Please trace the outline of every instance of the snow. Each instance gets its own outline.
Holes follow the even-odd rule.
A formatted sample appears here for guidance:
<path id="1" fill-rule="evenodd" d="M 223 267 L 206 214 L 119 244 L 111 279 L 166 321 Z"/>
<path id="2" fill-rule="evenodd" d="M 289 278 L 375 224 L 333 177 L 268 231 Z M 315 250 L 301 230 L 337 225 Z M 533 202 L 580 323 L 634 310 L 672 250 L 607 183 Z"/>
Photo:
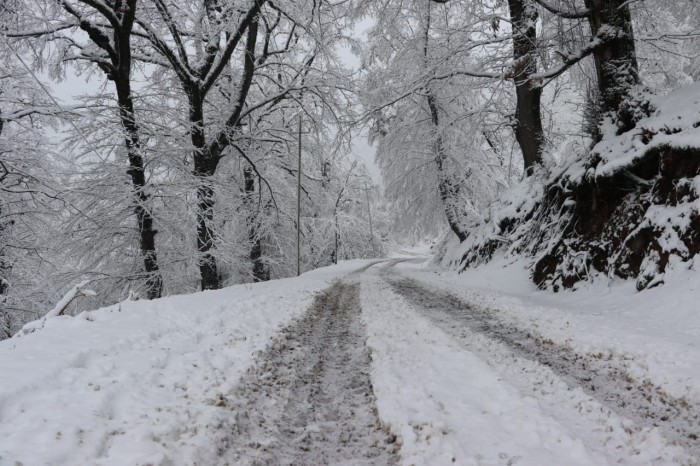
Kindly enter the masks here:
<path id="1" fill-rule="evenodd" d="M 605 136 L 591 151 L 601 157 L 601 162 L 596 166 L 594 176 L 601 177 L 608 176 L 620 169 L 628 168 L 636 160 L 655 148 L 671 147 L 676 148 L 697 148 L 700 144 L 700 83 L 694 83 L 662 96 L 657 95 L 647 96 L 654 111 L 651 116 L 644 118 L 637 123 L 635 129 L 619 135 L 615 135 L 616 129 L 611 123 L 604 127 L 603 132 Z M 581 175 L 581 166 L 574 164 L 566 171 L 570 177 L 575 178 Z M 651 141 L 643 141 L 643 135 L 651 136 Z"/>
<path id="2" fill-rule="evenodd" d="M 130 301 L 73 317 L 63 316 L 47 319 L 44 327 L 29 335 L 0 342 L 0 464 L 49 465 L 73 464 L 116 465 L 213 464 L 218 445 L 231 433 L 224 427 L 230 423 L 221 402 L 250 363 L 255 352 L 263 349 L 274 334 L 309 306 L 315 293 L 328 286 L 330 282 L 364 265 L 368 261 L 350 261 L 337 266 L 317 270 L 295 278 L 253 285 L 240 285 L 221 290 L 149 301 Z"/>
<path id="3" fill-rule="evenodd" d="M 571 465 L 654 465 L 695 464 L 681 449 L 670 444 L 655 427 L 637 425 L 576 387 L 570 387 L 547 367 L 516 355 L 502 344 L 482 335 L 460 329 L 461 338 L 446 330 L 460 327 L 457 322 L 449 322 L 443 329 L 427 318 L 425 309 L 418 309 L 402 297 L 392 293 L 380 276 L 365 276 L 362 285 L 362 301 L 374 364 L 373 379 L 380 417 L 399 435 L 403 464 L 518 465 L 566 464 Z M 497 308 L 526 329 L 566 340 L 582 337 L 581 344 L 588 348 L 611 348 L 610 340 L 594 342 L 593 334 L 603 338 L 605 333 L 590 327 L 580 334 L 575 310 L 532 308 L 533 302 L 519 308 L 516 296 L 525 301 L 529 293 L 535 293 L 526 277 L 515 278 L 513 267 L 480 271 L 472 275 L 483 286 L 475 289 L 467 278 L 449 272 L 429 270 L 426 263 L 406 262 L 397 266 L 401 273 L 483 305 Z M 511 285 L 512 296 L 493 289 L 496 284 Z"/>
<path id="4" fill-rule="evenodd" d="M 632 361 L 630 370 L 653 381 L 674 396 L 700 398 L 700 314 L 696 305 L 700 300 L 700 260 L 677 264 L 666 273 L 666 285 L 638 292 L 633 282 L 617 279 L 598 279 L 592 283 L 583 284 L 575 291 L 554 292 L 537 290 L 530 279 L 526 260 L 507 258 L 500 255 L 487 264 L 465 270 L 461 273 L 436 268 L 427 263 L 419 265 L 408 263 L 398 265 L 402 273 L 456 294 L 471 303 L 487 308 L 498 309 L 503 316 L 521 327 L 534 329 L 544 337 L 584 352 L 598 352 L 630 355 Z"/>
<path id="5" fill-rule="evenodd" d="M 520 396 L 515 388 L 503 383 L 497 374 L 475 355 L 461 349 L 445 334 L 433 326 L 401 300 L 384 301 L 379 297 L 387 293 L 367 280 L 363 282 L 362 303 L 369 332 L 368 344 L 373 351 L 375 392 L 377 396 L 379 415 L 400 437 L 403 464 L 440 465 L 477 465 L 516 464 L 523 465 L 568 464 L 573 465 L 600 464 L 574 439 L 562 432 L 554 420 L 542 414 L 534 398 Z"/>
<path id="6" fill-rule="evenodd" d="M 94 296 L 97 294 L 93 291 L 84 288 L 89 284 L 89 281 L 83 281 L 69 290 L 67 294 L 44 316 L 40 319 L 26 323 L 20 331 L 14 337 L 20 337 L 33 332 L 44 327 L 46 320 L 62 315 L 65 311 L 67 307 L 76 297 L 83 296 Z"/>
<path id="7" fill-rule="evenodd" d="M 331 329 L 340 316 L 315 299 L 319 291 L 354 290 L 360 282 L 361 317 L 371 358 L 371 385 L 375 396 L 359 396 L 375 403 L 380 422 L 396 437 L 401 465 L 509 465 L 651 466 L 697 464 L 698 447 L 689 443 L 674 445 L 663 426 L 612 405 L 606 394 L 625 388 L 600 386 L 595 394 L 571 376 L 473 325 L 480 319 L 507 330 L 536 335 L 553 348 L 547 357 L 561 360 L 560 348 L 578 355 L 602 355 L 599 367 L 615 363 L 640 384 L 649 383 L 670 397 L 687 400 L 691 409 L 700 405 L 700 318 L 696 304 L 700 298 L 697 264 L 680 263 L 669 269 L 665 286 L 636 293 L 633 282 L 600 280 L 560 294 L 534 289 L 524 262 L 498 256 L 487 264 L 460 274 L 433 266 L 425 257 L 429 244 L 395 251 L 400 258 L 380 262 L 352 261 L 305 274 L 300 277 L 150 301 L 131 301 L 79 315 L 51 317 L 33 333 L 0 343 L 0 464 L 50 465 L 75 464 L 116 465 L 221 464 L 236 444 L 233 434 L 248 442 L 232 456 L 253 461 L 261 441 L 256 427 L 247 432 L 239 419 L 275 418 L 282 424 L 264 424 L 274 437 L 290 412 L 298 412 L 294 427 L 326 439 L 332 428 L 332 416 L 321 424 L 304 410 L 334 413 L 344 396 L 331 380 L 315 388 L 300 383 L 303 373 L 315 378 L 317 365 L 302 358 L 307 352 L 318 359 L 324 345 L 337 352 L 340 338 L 312 332 L 313 346 L 292 343 L 306 328 Z M 278 364 L 273 368 L 255 362 L 265 348 L 279 349 L 280 360 L 297 360 L 298 365 Z M 450 312 L 448 294 L 471 305 L 477 314 Z M 339 421 L 366 430 L 368 418 L 354 417 L 352 409 Z M 349 354 L 362 355 L 363 334 L 345 341 Z M 305 398 L 304 389 L 328 395 L 323 402 Z M 273 457 L 294 453 L 294 444 L 269 452 Z M 346 379 L 341 351 L 335 366 Z M 258 405 L 247 403 L 241 393 L 260 398 Z M 256 406 L 261 413 L 238 413 Z M 360 316 L 357 305 L 345 314 Z M 288 397 L 299 402 L 289 411 Z M 371 414 L 375 405 L 361 407 Z M 345 336 L 342 327 L 332 330 Z"/>

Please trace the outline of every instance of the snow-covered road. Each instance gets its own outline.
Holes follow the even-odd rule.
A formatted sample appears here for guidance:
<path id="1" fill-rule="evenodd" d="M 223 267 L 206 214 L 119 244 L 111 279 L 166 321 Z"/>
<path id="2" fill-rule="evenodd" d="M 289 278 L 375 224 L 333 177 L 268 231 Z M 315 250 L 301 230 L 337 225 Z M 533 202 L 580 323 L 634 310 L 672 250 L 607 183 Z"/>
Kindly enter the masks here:
<path id="1" fill-rule="evenodd" d="M 395 437 L 383 429 L 377 415 L 370 377 L 370 356 L 366 347 L 359 300 L 359 283 L 351 278 L 345 278 L 318 295 L 308 313 L 280 333 L 266 351 L 260 355 L 234 392 L 236 417 L 236 424 L 229 449 L 223 456 L 225 462 L 238 465 L 254 464 L 309 465 L 388 465 L 397 463 Z"/>
<path id="2" fill-rule="evenodd" d="M 619 350 L 568 330 L 570 324 L 557 328 L 540 316 L 526 319 L 513 314 L 507 300 L 494 300 L 486 307 L 480 294 L 466 296 L 417 265 L 423 260 L 415 257 L 374 262 L 358 261 L 309 273 L 298 278 L 150 302 L 132 302 L 75 317 L 60 317 L 36 333 L 0 343 L 0 465 L 118 464 L 123 465 L 281 464 L 546 466 L 551 465 L 700 465 L 700 405 L 695 374 L 687 374 L 685 394 L 658 380 L 674 371 L 644 371 L 650 357 Z M 571 330 L 580 325 L 571 314 Z M 543 314 L 556 320 L 561 314 Z M 683 361 L 697 357 L 692 351 Z"/>
<path id="3" fill-rule="evenodd" d="M 402 454 L 407 464 L 542 465 L 604 465 L 608 464 L 661 465 L 699 464 L 698 435 L 700 431 L 698 401 L 671 396 L 649 380 L 638 380 L 625 370 L 632 363 L 609 353 L 582 353 L 539 334 L 536 326 L 520 328 L 499 316 L 498 310 L 480 308 L 420 280 L 420 273 L 407 278 L 393 271 L 395 261 L 370 272 L 363 280 L 363 306 L 375 362 L 375 385 L 381 418 L 395 430 L 401 430 Z"/>

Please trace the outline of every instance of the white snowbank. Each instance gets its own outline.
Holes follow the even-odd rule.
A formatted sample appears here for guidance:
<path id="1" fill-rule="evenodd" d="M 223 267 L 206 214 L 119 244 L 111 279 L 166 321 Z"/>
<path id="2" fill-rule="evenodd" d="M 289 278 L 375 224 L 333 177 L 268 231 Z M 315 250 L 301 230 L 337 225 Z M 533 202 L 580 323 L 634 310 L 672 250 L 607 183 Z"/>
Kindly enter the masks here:
<path id="1" fill-rule="evenodd" d="M 609 125 L 602 140 L 591 151 L 601 157 L 601 162 L 595 168 L 595 176 L 609 176 L 621 168 L 627 168 L 634 161 L 653 149 L 668 146 L 675 148 L 700 148 L 700 83 L 694 83 L 662 96 L 656 95 L 649 98 L 651 105 L 655 109 L 652 115 L 639 121 L 634 129 L 620 135 L 615 135 L 615 128 Z M 582 175 L 582 167 L 575 164 L 566 172 L 573 178 Z M 646 142 L 644 137 L 651 137 L 651 141 Z"/>
<path id="2" fill-rule="evenodd" d="M 64 316 L 47 319 L 45 327 L 29 335 L 0 342 L 0 464 L 49 465 L 117 465 L 214 464 L 217 453 L 217 445 L 232 433 L 226 429 L 231 413 L 222 408 L 230 391 L 257 351 L 263 349 L 273 334 L 309 306 L 315 293 L 324 288 L 333 280 L 365 265 L 368 261 L 349 261 L 336 266 L 309 272 L 301 277 L 150 301 L 132 301 L 72 317 Z"/>

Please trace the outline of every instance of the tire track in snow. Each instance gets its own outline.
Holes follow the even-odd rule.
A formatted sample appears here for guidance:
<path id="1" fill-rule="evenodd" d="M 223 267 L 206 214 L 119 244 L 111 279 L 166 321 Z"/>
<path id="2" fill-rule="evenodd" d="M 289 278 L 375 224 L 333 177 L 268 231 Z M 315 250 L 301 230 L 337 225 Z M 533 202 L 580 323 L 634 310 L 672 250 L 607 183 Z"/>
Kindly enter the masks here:
<path id="1" fill-rule="evenodd" d="M 626 371 L 624 361 L 611 355 L 599 353 L 578 353 L 568 346 L 559 344 L 538 335 L 530 329 L 522 329 L 499 318 L 497 312 L 478 308 L 463 301 L 450 293 L 432 288 L 415 280 L 388 273 L 389 265 L 383 269 L 385 279 L 395 292 L 422 311 L 434 323 L 444 331 L 462 341 L 469 337 L 465 329 L 503 344 L 518 356 L 548 367 L 571 387 L 579 387 L 590 396 L 641 426 L 658 427 L 669 441 L 683 447 L 687 453 L 700 460 L 700 404 L 695 400 L 673 397 L 649 380 L 637 380 Z"/>
<path id="2" fill-rule="evenodd" d="M 235 427 L 228 445 L 223 446 L 222 463 L 227 464 L 266 465 L 270 464 L 299 465 L 344 464 L 390 465 L 398 462 L 396 439 L 385 430 L 378 419 L 370 376 L 370 354 L 365 345 L 366 336 L 360 316 L 359 283 L 337 282 L 317 296 L 311 308 L 304 316 L 284 330 L 257 359 L 240 382 L 234 394 Z"/>

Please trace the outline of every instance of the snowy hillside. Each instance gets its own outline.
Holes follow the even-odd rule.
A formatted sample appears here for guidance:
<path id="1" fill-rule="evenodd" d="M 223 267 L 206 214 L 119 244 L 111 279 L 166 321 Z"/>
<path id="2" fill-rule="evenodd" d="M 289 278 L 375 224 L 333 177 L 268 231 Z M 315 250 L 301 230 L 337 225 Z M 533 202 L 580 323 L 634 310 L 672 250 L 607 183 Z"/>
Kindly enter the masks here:
<path id="1" fill-rule="evenodd" d="M 667 271 L 693 268 L 693 260 L 700 248 L 700 183 L 700 84 L 696 83 L 676 90 L 666 95 L 637 95 L 645 107 L 634 127 L 620 134 L 612 124 L 602 125 L 602 139 L 588 151 L 569 153 L 558 165 L 539 169 L 536 173 L 519 181 L 483 212 L 476 225 L 468 228 L 469 236 L 458 246 L 453 244 L 443 251 L 439 260 L 461 270 L 472 265 L 488 262 L 497 250 L 512 258 L 529 258 L 532 279 L 539 287 L 555 289 L 578 287 L 580 282 L 607 276 L 634 279 L 639 290 L 665 284 Z"/>

